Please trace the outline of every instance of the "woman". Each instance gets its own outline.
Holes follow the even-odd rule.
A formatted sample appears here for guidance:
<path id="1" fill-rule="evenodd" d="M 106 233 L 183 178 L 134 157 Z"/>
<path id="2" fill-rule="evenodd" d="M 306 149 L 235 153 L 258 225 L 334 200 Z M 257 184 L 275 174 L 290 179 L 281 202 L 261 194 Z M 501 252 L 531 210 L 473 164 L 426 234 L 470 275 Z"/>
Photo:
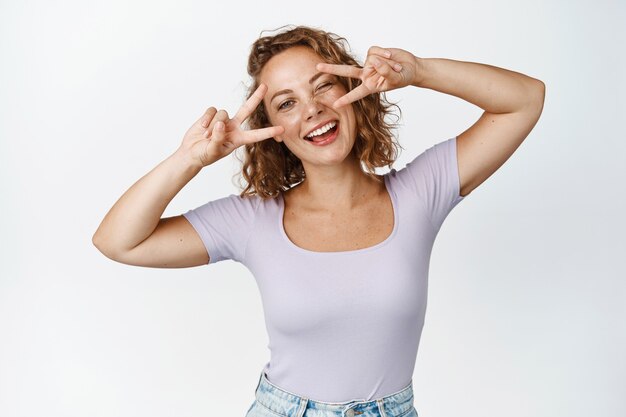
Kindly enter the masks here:
<path id="1" fill-rule="evenodd" d="M 386 417 L 417 416 L 413 403 L 412 375 L 425 314 L 429 260 L 435 237 L 449 212 L 509 158 L 536 124 L 543 107 L 545 84 L 519 73 L 477 63 L 421 58 L 401 49 L 371 47 L 362 68 L 346 52 L 343 37 L 306 27 L 298 27 L 256 40 L 247 65 L 253 82 L 248 99 L 232 119 L 224 110 L 209 109 L 188 131 L 177 151 L 132 186 L 108 212 L 92 241 L 107 257 L 126 264 L 157 267 L 189 267 L 231 259 L 249 267 L 260 289 L 270 341 L 271 359 L 262 370 L 248 416 L 310 417 L 318 413 L 341 416 Z M 409 86 L 427 88 L 462 98 L 484 109 L 483 115 L 465 132 L 432 146 L 400 170 L 377 176 L 373 168 L 393 163 L 397 147 L 385 118 L 391 106 L 380 93 Z M 160 219 L 167 204 L 199 171 L 241 146 L 245 146 L 244 176 L 249 184 L 242 194 L 211 201 L 182 215 Z M 249 118 L 250 131 L 240 127 Z"/>

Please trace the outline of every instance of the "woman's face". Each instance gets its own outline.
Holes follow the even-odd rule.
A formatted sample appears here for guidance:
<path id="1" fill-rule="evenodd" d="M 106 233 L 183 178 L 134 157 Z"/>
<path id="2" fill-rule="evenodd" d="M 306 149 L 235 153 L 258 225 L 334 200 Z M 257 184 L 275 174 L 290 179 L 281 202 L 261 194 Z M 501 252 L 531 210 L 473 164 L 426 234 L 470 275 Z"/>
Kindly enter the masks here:
<path id="1" fill-rule="evenodd" d="M 316 64 L 324 61 L 312 49 L 302 46 L 296 46 L 277 54 L 268 61 L 261 72 L 259 81 L 267 85 L 268 89 L 263 101 L 270 123 L 275 126 L 284 126 L 284 134 L 276 136 L 275 140 L 284 142 L 288 149 L 305 164 L 326 165 L 341 163 L 351 153 L 356 137 L 356 119 L 352 103 L 335 109 L 331 105 L 348 91 L 339 83 L 337 76 L 317 71 Z M 311 141 L 306 137 L 313 133 L 318 135 Z"/>

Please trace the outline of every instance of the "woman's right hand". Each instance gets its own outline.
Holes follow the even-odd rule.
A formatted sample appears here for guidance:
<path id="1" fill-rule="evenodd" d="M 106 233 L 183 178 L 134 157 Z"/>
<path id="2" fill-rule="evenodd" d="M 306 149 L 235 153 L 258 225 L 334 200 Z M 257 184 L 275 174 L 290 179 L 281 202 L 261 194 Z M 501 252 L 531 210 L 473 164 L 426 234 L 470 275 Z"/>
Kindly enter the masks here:
<path id="1" fill-rule="evenodd" d="M 250 130 L 245 130 L 240 127 L 261 102 L 267 91 L 267 85 L 261 84 L 250 98 L 240 108 L 234 118 L 229 119 L 227 112 L 223 110 L 218 111 L 213 107 L 209 108 L 201 118 L 192 125 L 185 135 L 178 151 L 185 153 L 196 163 L 201 167 L 207 166 L 228 155 L 240 146 L 270 138 L 283 133 L 285 128 L 279 126 Z"/>

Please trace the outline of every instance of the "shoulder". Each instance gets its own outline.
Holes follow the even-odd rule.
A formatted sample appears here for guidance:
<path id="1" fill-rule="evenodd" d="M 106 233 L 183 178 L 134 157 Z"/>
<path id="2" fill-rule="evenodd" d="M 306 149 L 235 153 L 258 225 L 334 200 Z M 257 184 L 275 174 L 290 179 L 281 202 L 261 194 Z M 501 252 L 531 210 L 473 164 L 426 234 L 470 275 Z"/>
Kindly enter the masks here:
<path id="1" fill-rule="evenodd" d="M 257 196 L 242 196 L 238 194 L 230 194 L 230 195 L 209 201 L 183 214 L 189 219 L 193 218 L 206 220 L 216 224 L 221 221 L 234 221 L 246 223 L 253 218 L 261 202 L 261 198 Z"/>
<path id="2" fill-rule="evenodd" d="M 456 136 L 433 144 L 409 160 L 401 169 L 397 170 L 394 168 L 387 174 L 391 179 L 403 181 L 407 176 L 416 179 L 422 176 L 430 176 L 438 170 L 446 170 L 452 162 L 456 162 Z"/>

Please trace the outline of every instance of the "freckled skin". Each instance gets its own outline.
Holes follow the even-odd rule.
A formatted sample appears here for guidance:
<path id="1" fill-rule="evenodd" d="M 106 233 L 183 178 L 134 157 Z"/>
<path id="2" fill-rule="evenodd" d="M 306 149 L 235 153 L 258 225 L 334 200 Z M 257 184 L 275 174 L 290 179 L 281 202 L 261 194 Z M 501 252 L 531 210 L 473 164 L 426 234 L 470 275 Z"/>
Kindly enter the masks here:
<path id="1" fill-rule="evenodd" d="M 319 72 L 316 68 L 317 63 L 323 62 L 322 58 L 309 48 L 300 46 L 287 49 L 271 58 L 260 73 L 260 82 L 267 85 L 268 90 L 263 100 L 271 125 L 285 127 L 284 134 L 275 136 L 274 140 L 285 143 L 288 149 L 301 160 L 306 171 L 309 165 L 332 165 L 340 163 L 356 164 L 350 153 L 356 140 L 356 119 L 352 103 L 333 110 L 332 104 L 348 92 L 337 80 L 337 76 L 325 73 L 309 85 L 309 80 Z M 330 120 L 339 120 L 339 134 L 332 144 L 325 146 L 315 146 L 302 138 L 319 124 Z M 272 101 L 273 94 L 285 89 L 291 89 L 291 93 L 279 95 Z"/>

